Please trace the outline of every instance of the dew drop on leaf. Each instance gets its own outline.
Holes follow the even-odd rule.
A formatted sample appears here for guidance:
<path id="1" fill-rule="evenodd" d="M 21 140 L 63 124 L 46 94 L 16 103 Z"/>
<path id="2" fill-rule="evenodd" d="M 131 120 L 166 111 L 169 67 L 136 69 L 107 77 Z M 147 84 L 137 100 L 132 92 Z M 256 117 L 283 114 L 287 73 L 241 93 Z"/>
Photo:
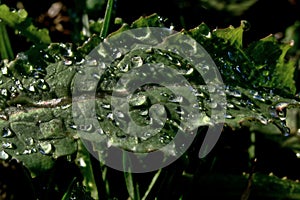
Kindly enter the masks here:
<path id="1" fill-rule="evenodd" d="M 40 79 L 38 82 L 37 87 L 42 90 L 44 91 L 48 91 L 50 88 L 46 81 L 44 79 Z"/>
<path id="2" fill-rule="evenodd" d="M 5 138 L 13 137 L 14 135 L 14 134 L 9 128 L 5 127 L 4 127 L 2 131 L 2 137 Z"/>
<path id="3" fill-rule="evenodd" d="M 35 87 L 33 85 L 29 85 L 28 89 L 27 87 L 28 91 L 33 92 L 35 92 Z"/>
<path id="4" fill-rule="evenodd" d="M 102 104 L 101 107 L 105 109 L 110 109 L 111 108 L 110 104 Z"/>
<path id="5" fill-rule="evenodd" d="M 143 61 L 141 57 L 140 56 L 136 56 L 131 59 L 132 67 L 139 67 L 143 65 Z"/>
<path id="6" fill-rule="evenodd" d="M 92 124 L 88 124 L 86 125 L 80 125 L 78 128 L 79 130 L 87 132 L 93 132 L 94 130 L 94 126 Z"/>
<path id="7" fill-rule="evenodd" d="M 225 114 L 225 118 L 228 119 L 234 119 L 235 117 L 229 114 Z"/>
<path id="8" fill-rule="evenodd" d="M 63 63 L 65 66 L 69 66 L 73 64 L 73 61 L 71 60 L 65 59 Z"/>
<path id="9" fill-rule="evenodd" d="M 9 155 L 3 150 L 1 150 L 0 153 L 0 159 L 5 160 L 9 159 Z"/>
<path id="10" fill-rule="evenodd" d="M 29 137 L 25 139 L 25 144 L 28 146 L 32 146 L 34 143 L 34 139 L 31 137 Z"/>
<path id="11" fill-rule="evenodd" d="M 39 152 L 44 155 L 46 155 L 50 154 L 53 150 L 52 144 L 48 142 L 41 142 L 38 146 Z"/>
<path id="12" fill-rule="evenodd" d="M 8 121 L 9 117 L 7 114 L 0 114 L 0 119 L 3 120 Z"/>
<path id="13" fill-rule="evenodd" d="M 170 102 L 177 103 L 182 103 L 183 101 L 183 96 L 177 95 L 179 96 L 171 96 L 169 100 Z"/>
<path id="14" fill-rule="evenodd" d="M 0 92 L 0 94 L 6 97 L 10 94 L 7 93 L 9 93 L 7 89 L 1 89 Z"/>
<path id="15" fill-rule="evenodd" d="M 5 149 L 14 149 L 15 148 L 13 144 L 10 142 L 3 142 L 2 144 L 2 148 Z"/>
<path id="16" fill-rule="evenodd" d="M 147 102 L 147 97 L 144 95 L 137 95 L 133 96 L 131 99 L 130 97 L 129 104 L 132 106 L 141 106 L 146 104 Z"/>

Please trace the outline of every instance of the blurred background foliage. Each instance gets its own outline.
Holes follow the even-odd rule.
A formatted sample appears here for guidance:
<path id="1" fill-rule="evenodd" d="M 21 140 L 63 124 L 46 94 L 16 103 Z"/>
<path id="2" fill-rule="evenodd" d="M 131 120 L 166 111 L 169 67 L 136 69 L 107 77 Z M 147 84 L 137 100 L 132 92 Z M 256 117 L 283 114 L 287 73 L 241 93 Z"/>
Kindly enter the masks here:
<path id="1" fill-rule="evenodd" d="M 273 33 L 279 41 L 286 42 L 293 42 L 294 46 L 289 52 L 288 56 L 293 59 L 299 60 L 300 50 L 300 0 L 280 0 L 276 1 L 266 0 L 262 1 L 254 0 L 232 0 L 228 1 L 222 0 L 167 0 L 161 1 L 157 0 L 147 1 L 130 0 L 124 1 L 115 1 L 113 17 L 121 18 L 123 22 L 130 23 L 141 16 L 145 16 L 156 12 L 166 23 L 175 27 L 175 30 L 190 29 L 195 27 L 204 21 L 211 29 L 220 28 L 224 28 L 232 25 L 236 27 L 240 25 L 241 20 L 247 20 L 250 25 L 249 30 L 244 33 L 243 41 L 245 45 L 265 37 Z M 49 30 L 52 42 L 69 42 L 81 44 L 89 35 L 84 32 L 87 21 L 96 21 L 104 17 L 106 1 L 102 0 L 85 0 L 87 1 L 75 0 L 71 1 L 67 0 L 51 0 L 47 1 L 29 0 L 2 0 L 2 3 L 16 9 L 25 8 L 28 13 L 28 17 L 32 18 L 34 24 L 40 28 L 46 28 Z M 22 35 L 15 34 L 13 30 L 8 28 L 9 35 L 14 53 L 27 50 L 32 44 L 26 40 Z M 299 68 L 295 73 L 297 90 L 300 91 L 299 72 Z"/>

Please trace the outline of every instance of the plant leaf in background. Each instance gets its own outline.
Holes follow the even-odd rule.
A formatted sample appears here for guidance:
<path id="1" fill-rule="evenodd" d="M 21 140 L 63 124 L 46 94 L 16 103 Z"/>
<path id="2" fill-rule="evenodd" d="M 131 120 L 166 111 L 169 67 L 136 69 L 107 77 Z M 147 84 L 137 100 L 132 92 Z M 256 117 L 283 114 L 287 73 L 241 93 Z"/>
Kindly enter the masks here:
<path id="1" fill-rule="evenodd" d="M 27 17 L 28 15 L 26 11 L 27 10 L 21 9 L 17 11 L 11 11 L 9 7 L 4 4 L 3 4 L 1 5 L 0 6 L 0 19 L 4 22 L 9 26 L 17 31 L 18 31 L 18 33 L 23 35 L 29 40 L 35 44 L 43 43 L 46 44 L 50 44 L 51 40 L 47 29 L 37 29 L 33 24 L 30 18 Z"/>

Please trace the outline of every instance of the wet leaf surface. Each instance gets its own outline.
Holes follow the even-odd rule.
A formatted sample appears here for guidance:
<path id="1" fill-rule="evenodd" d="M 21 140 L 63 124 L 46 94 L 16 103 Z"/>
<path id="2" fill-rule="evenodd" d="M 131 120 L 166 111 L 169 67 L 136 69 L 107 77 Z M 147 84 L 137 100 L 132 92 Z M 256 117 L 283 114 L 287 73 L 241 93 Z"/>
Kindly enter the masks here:
<path id="1" fill-rule="evenodd" d="M 26 167 L 34 174 L 51 169 L 58 158 L 71 155 L 77 152 L 78 131 L 85 134 L 85 140 L 96 141 L 93 145 L 95 151 L 101 152 L 110 145 L 117 146 L 133 152 L 151 152 L 169 143 L 175 137 L 174 132 L 181 130 L 193 131 L 200 127 L 210 125 L 211 121 L 210 110 L 219 105 L 209 100 L 209 93 L 218 93 L 219 89 L 217 84 L 210 87 L 201 87 L 204 83 L 199 74 L 188 62 L 173 53 L 156 50 L 137 50 L 120 57 L 110 66 L 106 66 L 104 75 L 100 77 L 94 74 L 93 79 L 99 81 L 96 97 L 96 107 L 97 121 L 101 124 L 101 129 L 95 129 L 89 120 L 83 121 L 81 126 L 76 126 L 72 118 L 71 94 L 74 75 L 85 71 L 81 68 L 86 64 L 85 55 L 99 44 L 101 40 L 98 36 L 93 36 L 79 48 L 69 44 L 52 44 L 46 48 L 38 45 L 23 53 L 19 53 L 15 60 L 10 62 L 2 61 L 0 77 L 0 105 L 1 109 L 0 130 L 2 130 L 0 158 L 4 160 L 15 158 L 23 162 Z M 278 135 L 278 143 L 297 136 L 287 127 L 286 114 L 290 108 L 299 109 L 300 105 L 299 100 L 295 95 L 295 85 L 293 78 L 294 62 L 285 60 L 285 54 L 289 46 L 277 43 L 272 36 L 261 40 L 245 48 L 242 44 L 242 35 L 246 24 L 236 28 L 232 27 L 211 31 L 204 23 L 193 29 L 182 31 L 178 34 L 186 34 L 191 36 L 207 50 L 216 64 L 221 74 L 225 84 L 226 106 L 225 127 L 235 131 L 246 129 L 268 135 Z M 163 130 L 158 133 L 145 130 L 138 137 L 129 133 L 136 130 L 136 126 L 128 121 L 127 113 L 121 112 L 127 106 L 120 104 L 121 110 L 112 112 L 111 99 L 113 91 L 117 91 L 119 95 L 126 95 L 128 91 L 116 85 L 118 80 L 130 70 L 136 69 L 145 64 L 152 64 L 158 62 L 177 70 L 179 74 L 185 77 L 193 87 L 195 96 L 198 105 L 194 105 L 193 109 L 201 111 L 201 115 L 182 119 L 183 113 L 190 110 L 184 106 L 180 108 L 179 103 L 187 101 L 184 96 L 174 95 L 170 90 L 157 85 L 143 86 L 130 96 L 129 113 L 137 124 L 146 126 L 150 123 L 160 124 L 160 119 L 166 119 Z M 163 22 L 159 16 L 155 14 L 147 17 L 142 17 L 130 25 L 121 27 L 119 31 L 111 33 L 110 37 L 129 28 L 152 26 L 163 26 Z M 166 113 L 152 112 L 151 106 L 158 103 L 163 104 Z M 285 144 L 294 150 L 299 149 L 298 145 L 292 142 Z M 144 76 L 140 76 L 127 79 L 135 80 Z M 99 65 L 97 61 L 88 64 Z M 168 40 L 176 39 L 175 35 Z M 91 88 L 80 88 L 87 91 Z M 169 155 L 175 152 L 164 152 Z M 203 70 L 208 66 L 202 65 Z M 184 105 L 190 105 L 189 101 Z"/>

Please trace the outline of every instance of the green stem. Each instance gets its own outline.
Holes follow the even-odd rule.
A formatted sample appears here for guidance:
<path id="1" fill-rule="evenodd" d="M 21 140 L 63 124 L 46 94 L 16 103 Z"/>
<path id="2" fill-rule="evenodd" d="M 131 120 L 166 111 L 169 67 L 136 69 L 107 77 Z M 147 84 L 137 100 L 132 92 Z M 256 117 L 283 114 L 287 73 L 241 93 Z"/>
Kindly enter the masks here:
<path id="1" fill-rule="evenodd" d="M 111 18 L 113 7 L 114 0 L 108 0 L 105 13 L 103 24 L 100 34 L 100 37 L 103 39 L 107 36 L 109 28 Z"/>
<path id="2" fill-rule="evenodd" d="M 12 48 L 10 42 L 5 25 L 3 22 L 0 22 L 0 51 L 1 59 L 12 59 L 14 57 Z"/>
<path id="3" fill-rule="evenodd" d="M 159 169 L 155 174 L 153 178 L 152 179 L 151 183 L 149 185 L 147 190 L 141 200 L 146 200 L 147 198 L 147 197 L 152 189 L 158 178 L 162 170 L 163 169 Z"/>

